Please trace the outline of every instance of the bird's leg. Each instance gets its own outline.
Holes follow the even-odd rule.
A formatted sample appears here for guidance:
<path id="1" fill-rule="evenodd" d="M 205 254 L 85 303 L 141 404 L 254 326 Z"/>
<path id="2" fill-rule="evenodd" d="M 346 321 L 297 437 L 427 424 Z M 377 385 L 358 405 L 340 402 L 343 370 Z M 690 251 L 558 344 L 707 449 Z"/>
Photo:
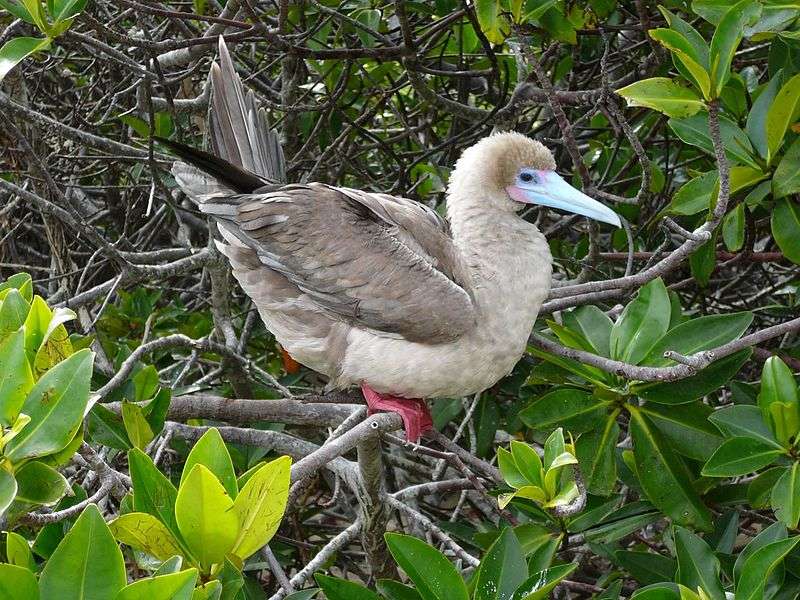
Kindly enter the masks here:
<path id="1" fill-rule="evenodd" d="M 408 399 L 376 392 L 365 383 L 362 383 L 361 388 L 368 407 L 368 413 L 372 414 L 376 412 L 393 412 L 399 414 L 403 420 L 407 442 L 418 443 L 423 432 L 432 428 L 433 422 L 426 403 L 421 399 Z"/>

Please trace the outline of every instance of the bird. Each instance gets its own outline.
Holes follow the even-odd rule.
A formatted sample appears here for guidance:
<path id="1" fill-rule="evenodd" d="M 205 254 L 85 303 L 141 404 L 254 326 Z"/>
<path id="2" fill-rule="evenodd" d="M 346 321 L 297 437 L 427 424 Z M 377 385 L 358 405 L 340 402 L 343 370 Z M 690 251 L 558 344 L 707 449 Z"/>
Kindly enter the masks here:
<path id="1" fill-rule="evenodd" d="M 433 422 L 425 400 L 468 396 L 487 390 L 510 372 L 524 354 L 535 320 L 551 286 L 552 258 L 546 237 L 519 213 L 533 204 L 577 214 L 618 227 L 621 221 L 614 211 L 568 184 L 556 171 L 554 156 L 542 143 L 518 132 L 499 132 L 486 136 L 460 154 L 448 181 L 445 218 L 424 204 L 406 198 L 317 182 L 287 183 L 285 162 L 278 136 L 251 90 L 245 90 L 223 38 L 219 40 L 219 62 L 211 65 L 210 152 L 159 137 L 177 158 L 171 172 L 185 195 L 218 225 L 220 250 L 229 260 L 234 277 L 254 303 L 266 327 L 293 359 L 327 377 L 327 390 L 360 387 L 370 413 L 389 411 L 401 415 L 407 440 L 416 443 Z"/>

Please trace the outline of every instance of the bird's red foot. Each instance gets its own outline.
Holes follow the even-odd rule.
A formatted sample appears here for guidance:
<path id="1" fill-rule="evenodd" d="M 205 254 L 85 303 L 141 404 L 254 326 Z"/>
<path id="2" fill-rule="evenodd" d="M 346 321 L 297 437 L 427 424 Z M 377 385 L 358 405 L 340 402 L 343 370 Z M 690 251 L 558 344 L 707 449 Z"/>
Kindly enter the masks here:
<path id="1" fill-rule="evenodd" d="M 393 412 L 399 414 L 403 421 L 407 441 L 417 443 L 423 433 L 433 427 L 433 421 L 425 401 L 421 399 L 408 399 L 386 394 L 381 394 L 370 388 L 366 383 L 362 383 L 361 388 L 368 407 L 368 411 L 370 415 L 376 412 Z"/>

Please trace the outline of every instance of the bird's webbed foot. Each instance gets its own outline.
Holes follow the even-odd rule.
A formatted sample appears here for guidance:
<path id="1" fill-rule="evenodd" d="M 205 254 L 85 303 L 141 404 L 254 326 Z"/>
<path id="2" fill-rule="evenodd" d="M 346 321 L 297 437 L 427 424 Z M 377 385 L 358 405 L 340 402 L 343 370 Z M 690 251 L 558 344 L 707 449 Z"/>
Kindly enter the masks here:
<path id="1" fill-rule="evenodd" d="M 370 415 L 376 412 L 393 412 L 400 415 L 404 424 L 406 440 L 412 443 L 419 443 L 422 433 L 433 427 L 432 417 L 424 400 L 420 399 L 409 399 L 376 392 L 365 383 L 362 383 L 361 388 L 368 407 L 368 411 Z"/>

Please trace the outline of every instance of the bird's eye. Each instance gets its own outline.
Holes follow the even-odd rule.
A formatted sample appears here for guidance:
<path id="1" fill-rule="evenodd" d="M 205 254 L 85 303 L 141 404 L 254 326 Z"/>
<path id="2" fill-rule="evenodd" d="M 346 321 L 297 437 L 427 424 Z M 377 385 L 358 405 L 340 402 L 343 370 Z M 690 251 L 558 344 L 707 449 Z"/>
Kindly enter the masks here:
<path id="1" fill-rule="evenodd" d="M 528 172 L 522 172 L 519 177 L 522 182 L 528 183 L 535 182 L 536 178 L 535 177 L 532 173 Z"/>

